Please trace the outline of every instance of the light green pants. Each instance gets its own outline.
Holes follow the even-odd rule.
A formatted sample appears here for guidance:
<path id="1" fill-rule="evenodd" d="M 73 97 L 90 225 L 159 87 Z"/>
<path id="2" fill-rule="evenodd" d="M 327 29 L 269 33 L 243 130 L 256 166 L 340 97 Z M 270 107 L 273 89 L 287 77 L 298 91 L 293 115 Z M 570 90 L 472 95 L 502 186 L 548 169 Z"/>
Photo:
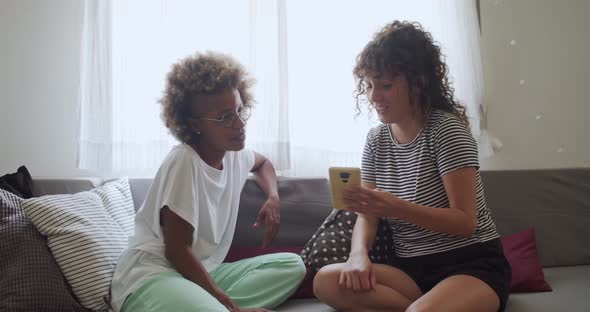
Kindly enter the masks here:
<path id="1" fill-rule="evenodd" d="M 297 255 L 292 253 L 275 253 L 242 260 L 232 263 L 224 263 L 210 273 L 214 281 L 241 307 L 274 308 L 283 302 L 294 293 L 305 276 L 306 270 L 301 258 Z M 176 272 L 166 272 L 155 276 L 148 280 L 126 299 L 121 312 L 179 312 L 188 311 L 192 312 L 201 311 L 214 312 L 229 311 L 206 291 L 196 284 L 186 279 Z"/>

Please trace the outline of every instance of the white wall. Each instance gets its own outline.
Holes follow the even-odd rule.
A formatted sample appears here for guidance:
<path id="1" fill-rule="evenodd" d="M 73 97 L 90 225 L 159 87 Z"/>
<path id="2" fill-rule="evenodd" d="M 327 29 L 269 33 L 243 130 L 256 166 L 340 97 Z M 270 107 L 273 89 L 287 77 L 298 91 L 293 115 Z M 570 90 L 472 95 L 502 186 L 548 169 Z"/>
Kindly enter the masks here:
<path id="1" fill-rule="evenodd" d="M 0 0 L 0 82 L 2 97 L 0 101 L 1 125 L 0 174 L 14 171 L 20 165 L 25 164 L 35 176 L 74 176 L 87 175 L 86 172 L 76 169 L 76 106 L 82 14 L 82 0 L 58 0 L 54 1 L 34 0 Z"/>
<path id="2" fill-rule="evenodd" d="M 488 129 L 503 142 L 503 147 L 495 156 L 481 163 L 484 168 L 518 169 L 531 168 L 586 167 L 590 166 L 590 105 L 587 93 L 590 88 L 590 42 L 589 38 L 590 20 L 586 17 L 590 12 L 590 0 L 481 0 L 482 42 L 483 63 L 486 87 L 485 100 L 489 108 Z"/>
<path id="3" fill-rule="evenodd" d="M 482 44 L 486 89 L 485 100 L 489 109 L 488 124 L 490 131 L 502 141 L 503 147 L 494 157 L 482 161 L 482 169 L 506 169 L 576 167 L 588 166 L 590 162 L 590 141 L 585 137 L 590 131 L 590 107 L 584 93 L 590 89 L 589 81 L 590 63 L 585 57 L 590 54 L 590 43 L 586 32 L 590 27 L 590 22 L 583 19 L 590 11 L 590 0 L 481 0 Z M 93 174 L 76 168 L 76 105 L 78 81 L 80 35 L 82 19 L 82 0 L 0 0 L 0 162 L 0 174 L 14 171 L 20 165 L 25 164 L 35 176 L 83 176 Z"/>

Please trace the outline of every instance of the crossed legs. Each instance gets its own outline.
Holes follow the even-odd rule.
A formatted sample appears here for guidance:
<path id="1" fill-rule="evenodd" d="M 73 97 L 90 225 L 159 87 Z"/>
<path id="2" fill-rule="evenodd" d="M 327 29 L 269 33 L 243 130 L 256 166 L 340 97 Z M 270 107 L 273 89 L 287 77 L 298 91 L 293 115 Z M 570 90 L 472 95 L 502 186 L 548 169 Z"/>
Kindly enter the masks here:
<path id="1" fill-rule="evenodd" d="M 480 279 L 467 275 L 454 275 L 443 280 L 424 295 L 412 278 L 402 271 L 394 267 L 382 264 L 374 264 L 377 286 L 372 291 L 355 291 L 339 286 L 340 272 L 344 265 L 343 263 L 324 266 L 317 274 L 314 280 L 314 293 L 322 301 L 336 309 L 344 312 L 353 311 L 358 312 L 397 311 L 419 312 L 426 311 L 443 312 L 447 311 L 460 312 L 480 311 L 485 312 L 493 312 L 498 311 L 500 304 L 499 298 L 493 289 Z"/>

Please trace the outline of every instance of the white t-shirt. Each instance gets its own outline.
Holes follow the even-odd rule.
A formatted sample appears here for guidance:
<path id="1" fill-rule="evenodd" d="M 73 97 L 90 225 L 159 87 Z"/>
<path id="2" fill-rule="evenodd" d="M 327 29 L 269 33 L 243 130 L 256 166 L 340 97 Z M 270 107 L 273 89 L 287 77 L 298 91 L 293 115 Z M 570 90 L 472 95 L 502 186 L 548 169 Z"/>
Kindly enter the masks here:
<path id="1" fill-rule="evenodd" d="M 250 171 L 254 164 L 254 153 L 246 149 L 236 152 L 226 152 L 223 161 L 223 169 L 219 170 L 207 165 L 189 145 L 181 144 L 174 147 L 164 160 L 157 173 L 143 203 L 135 218 L 135 234 L 129 238 L 129 245 L 119 258 L 112 282 L 111 295 L 111 305 L 115 311 L 119 311 L 127 297 L 148 279 L 158 274 L 175 270 L 165 256 L 163 229 L 160 225 L 160 210 L 164 205 L 194 227 L 193 244 L 193 251 L 208 272 L 212 271 L 223 262 L 232 242 L 238 213 L 240 194 Z"/>

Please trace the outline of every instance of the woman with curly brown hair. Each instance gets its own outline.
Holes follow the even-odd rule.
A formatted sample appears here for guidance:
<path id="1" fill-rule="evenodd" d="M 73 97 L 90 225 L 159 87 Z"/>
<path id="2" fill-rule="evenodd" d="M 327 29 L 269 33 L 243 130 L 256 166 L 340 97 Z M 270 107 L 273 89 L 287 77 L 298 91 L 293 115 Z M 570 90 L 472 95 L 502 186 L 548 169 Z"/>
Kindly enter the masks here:
<path id="1" fill-rule="evenodd" d="M 280 216 L 276 174 L 270 161 L 261 155 L 245 148 L 245 124 L 252 107 L 251 81 L 241 65 L 227 55 L 209 52 L 205 54 L 198 53 L 175 64 L 167 78 L 167 85 L 161 102 L 163 119 L 172 134 L 182 143 L 174 147 L 164 160 L 154 179 L 143 204 L 135 216 L 135 234 L 129 238 L 129 248 L 120 256 L 112 283 L 112 305 L 115 311 L 265 311 L 280 304 L 295 291 L 305 275 L 305 268 L 299 256 L 289 253 L 271 254 L 229 263 L 222 263 L 230 247 L 237 219 L 240 195 L 249 173 L 253 172 L 257 182 L 267 197 L 257 216 L 253 227 L 266 226 L 262 247 L 269 244 L 278 231 Z"/>
<path id="2" fill-rule="evenodd" d="M 447 78 L 448 72 L 438 47 L 427 32 L 417 23 L 395 21 L 379 31 L 358 56 L 354 72 L 357 83 L 357 112 L 364 99 L 368 99 L 369 108 L 376 110 L 382 124 L 370 130 L 366 141 L 362 163 L 362 185 L 345 193 L 346 210 L 357 213 L 351 241 L 350 253 L 345 263 L 329 264 L 320 269 L 314 280 L 314 290 L 317 297 L 333 307 L 345 311 L 503 311 L 509 292 L 511 269 L 504 255 L 495 225 L 486 206 L 479 168 L 477 145 L 468 127 L 464 110 L 453 98 L 453 91 Z M 391 230 L 394 252 L 386 263 L 373 263 L 368 256 L 375 240 L 379 220 L 385 221 Z"/>

